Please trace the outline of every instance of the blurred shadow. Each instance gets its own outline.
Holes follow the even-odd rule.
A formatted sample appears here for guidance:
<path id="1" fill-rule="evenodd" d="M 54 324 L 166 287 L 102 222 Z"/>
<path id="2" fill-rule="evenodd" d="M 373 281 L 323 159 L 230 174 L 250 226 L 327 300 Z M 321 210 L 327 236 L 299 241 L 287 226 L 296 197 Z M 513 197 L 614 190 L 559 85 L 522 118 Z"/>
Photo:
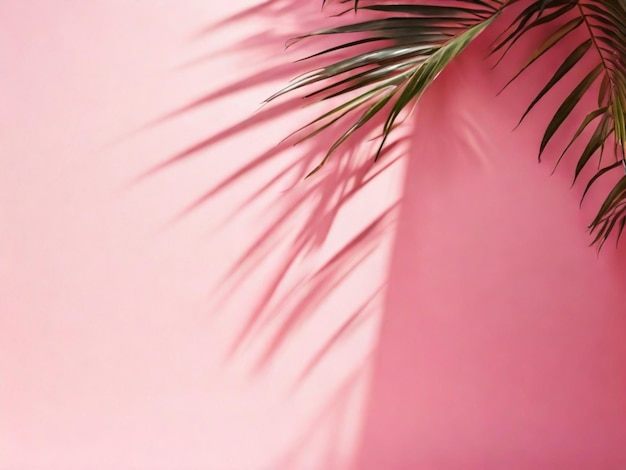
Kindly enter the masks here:
<path id="1" fill-rule="evenodd" d="M 579 210 L 576 203 L 585 185 L 569 190 L 571 161 L 550 178 L 550 165 L 536 165 L 536 151 L 550 114 L 538 117 L 515 132 L 509 132 L 532 97 L 537 79 L 519 84 L 506 96 L 493 99 L 511 68 L 491 70 L 478 60 L 484 48 L 483 37 L 448 69 L 421 100 L 413 130 L 382 321 L 361 433 L 353 470 L 406 469 L 476 470 L 508 468 L 531 470 L 542 468 L 620 468 L 626 464 L 626 401 L 621 371 L 626 367 L 624 342 L 626 294 L 619 284 L 626 274 L 623 246 L 618 252 L 608 245 L 598 261 L 583 228 L 595 208 Z M 567 132 L 573 132 L 587 110 L 581 106 Z M 549 149 L 546 161 L 555 162 L 559 145 Z M 488 172 L 474 163 L 489 158 Z M 528 51 L 517 51 L 514 60 L 522 61 Z M 604 194 L 612 188 L 609 181 L 598 191 Z"/>
<path id="2" fill-rule="evenodd" d="M 292 149 L 297 136 L 291 136 L 276 146 L 256 151 L 242 166 L 195 198 L 173 218 L 172 223 L 177 223 L 220 195 L 234 191 L 255 175 L 263 175 L 231 215 L 230 220 L 242 214 L 261 196 L 272 198 L 271 208 L 237 260 L 228 270 L 213 294 L 222 304 L 231 301 L 243 284 L 271 261 L 271 268 L 260 293 L 228 352 L 228 359 L 233 359 L 253 342 L 258 350 L 251 372 L 257 375 L 281 360 L 280 353 L 287 342 L 297 340 L 300 328 L 319 313 L 320 307 L 350 282 L 356 272 L 376 254 L 384 240 L 393 234 L 398 201 L 385 195 L 380 209 L 369 206 L 365 223 L 350 224 L 350 230 L 341 230 L 339 246 L 329 253 L 325 245 L 336 223 L 349 220 L 343 210 L 397 163 L 406 151 L 408 138 L 400 131 L 390 140 L 377 165 L 372 161 L 381 120 L 374 120 L 357 132 L 340 147 L 322 171 L 304 182 L 304 177 L 323 157 L 333 142 L 342 135 L 342 126 L 332 128 Z M 239 93 L 270 84 L 279 89 L 296 76 L 331 60 L 325 55 L 301 62 L 295 61 L 314 53 L 333 41 L 331 37 L 315 41 L 313 50 L 306 40 L 284 51 L 286 41 L 305 32 L 343 20 L 328 18 L 332 13 L 346 9 L 340 2 L 327 2 L 324 14 L 320 13 L 321 2 L 304 2 L 300 0 L 268 0 L 197 32 L 191 39 L 207 41 L 220 29 L 239 25 L 262 24 L 265 30 L 250 32 L 249 37 L 216 53 L 202 56 L 181 65 L 183 69 L 194 67 L 219 55 L 236 56 L 242 54 L 254 57 L 256 62 L 266 62 L 263 68 L 181 106 L 146 124 L 141 130 L 151 129 L 222 99 L 231 99 Z M 379 287 L 357 293 L 350 306 L 344 302 L 341 311 L 326 315 L 336 330 L 316 339 L 320 346 L 308 357 L 303 357 L 300 370 L 294 378 L 292 394 L 324 364 L 332 362 L 335 352 L 343 342 L 366 324 L 376 320 L 374 305 L 384 292 L 385 282 L 383 273 Z M 311 100 L 297 96 L 265 105 L 253 115 L 204 138 L 165 159 L 136 178 L 137 183 L 231 139 L 286 116 L 297 116 Z M 293 446 L 276 468 L 291 469 L 299 449 L 322 424 L 331 418 L 332 425 L 327 431 L 332 435 L 341 424 L 337 419 L 360 374 L 346 370 L 344 383 L 339 386 L 336 395 Z M 324 468 L 331 470 L 333 465 L 336 440 L 330 439 Z M 370 353 L 365 351 L 358 370 L 366 369 Z M 333 54 L 332 61 L 347 53 L 341 50 Z M 320 114 L 331 104 L 323 103 L 317 108 Z M 282 18 L 280 31 L 274 27 L 277 18 Z"/>
<path id="3" fill-rule="evenodd" d="M 281 457 L 275 464 L 276 469 L 289 469 L 312 468 L 309 461 L 301 455 L 303 450 L 317 437 L 323 432 L 326 432 L 326 436 L 322 436 L 323 440 L 324 454 L 323 463 L 315 468 L 326 469 L 335 469 L 339 470 L 347 468 L 350 464 L 351 456 L 342 456 L 338 444 L 341 437 L 341 431 L 349 417 L 349 409 L 352 401 L 356 399 L 355 392 L 360 382 L 364 381 L 369 368 L 371 356 L 368 356 L 358 368 L 350 373 L 315 417 L 304 430 L 300 432 L 290 450 Z"/>
<path id="4" fill-rule="evenodd" d="M 303 206 L 310 206 L 293 239 L 294 245 L 277 270 L 275 277 L 267 281 L 267 289 L 233 347 L 233 354 L 258 323 L 268 315 L 267 308 L 274 299 L 274 293 L 291 267 L 299 258 L 313 254 L 322 247 L 342 207 L 396 162 L 405 150 L 406 136 L 398 135 L 386 148 L 379 164 L 373 165 L 371 141 L 381 122 L 373 120 L 345 143 L 335 154 L 324 171 L 304 183 L 303 178 L 323 157 L 329 147 L 342 133 L 342 127 L 331 128 L 315 138 L 300 145 L 298 158 L 289 162 L 252 190 L 232 216 L 236 215 L 263 193 L 274 192 L 280 209 L 274 218 L 267 221 L 258 235 L 227 273 L 219 290 L 227 298 L 273 249 L 281 238 L 284 228 L 293 226 L 295 217 Z M 334 8 L 345 2 L 327 2 L 325 15 L 308 3 L 295 0 L 269 0 L 206 27 L 193 35 L 194 40 L 205 39 L 221 28 L 251 21 L 263 21 L 269 29 L 251 35 L 246 39 L 219 52 L 224 55 L 249 54 L 261 61 L 263 56 L 269 59 L 280 53 L 280 65 L 268 67 L 186 104 L 146 124 L 143 130 L 160 125 L 219 99 L 227 99 L 239 92 L 273 82 L 279 88 L 296 76 L 330 61 L 326 56 L 300 61 L 296 60 L 320 50 L 328 40 L 316 41 L 313 50 L 307 44 L 284 51 L 286 42 L 299 34 L 328 24 L 331 13 L 346 10 Z M 371 222 L 358 231 L 303 284 L 297 294 L 299 301 L 288 311 L 279 334 L 273 339 L 267 353 L 259 361 L 260 368 L 267 362 L 299 318 L 311 314 L 318 301 L 340 285 L 342 281 L 375 247 L 382 231 L 390 226 L 396 204 L 392 203 L 379 214 L 372 214 Z M 265 105 L 253 115 L 189 146 L 137 176 L 136 183 L 207 150 L 222 142 L 287 115 L 295 114 L 313 101 L 298 96 Z M 219 194 L 228 191 L 247 177 L 272 161 L 283 159 L 299 138 L 294 134 L 279 144 L 252 157 L 249 162 L 195 199 L 174 218 L 173 222 L 179 221 Z M 277 16 L 294 23 L 280 33 L 270 25 Z M 279 312 L 297 293 L 290 290 L 273 307 Z M 216 56 L 212 54 L 187 63 L 185 68 Z M 333 60 L 347 53 L 338 50 L 333 56 Z M 287 178 L 290 182 L 287 190 L 282 186 Z"/>
<path id="5" fill-rule="evenodd" d="M 503 219 L 517 208 L 503 185 L 517 185 L 516 173 L 504 173 L 498 184 L 502 169 L 490 156 L 518 151 L 534 165 L 535 152 L 525 139 L 537 137 L 537 130 L 509 133 L 523 110 L 510 105 L 521 102 L 515 97 L 504 98 L 496 112 L 490 100 L 511 75 L 489 73 L 485 62 L 474 74 L 467 60 L 446 70 L 420 106 L 416 120 L 399 130 L 376 166 L 371 158 L 378 120 L 363 128 L 341 147 L 323 171 L 303 183 L 304 176 L 321 160 L 342 129 L 332 129 L 300 145 L 296 158 L 291 149 L 295 136 L 269 149 L 259 149 L 245 164 L 192 201 L 172 220 L 176 223 L 221 194 L 229 192 L 255 174 L 263 175 L 263 181 L 252 188 L 231 218 L 235 218 L 261 196 L 273 195 L 273 207 L 214 293 L 223 302 L 230 301 L 245 282 L 271 260 L 271 270 L 228 353 L 230 360 L 252 345 L 259 345 L 251 372 L 259 374 L 279 362 L 288 342 L 297 340 L 302 328 L 333 294 L 346 289 L 352 275 L 373 256 L 390 233 L 394 238 L 391 266 L 376 289 L 363 289 L 354 305 L 334 317 L 335 330 L 321 338 L 314 353 L 303 359 L 292 392 L 333 359 L 341 344 L 376 315 L 372 305 L 384 298 L 382 329 L 374 351 L 365 353 L 356 372 L 346 369 L 345 380 L 308 429 L 294 439 L 292 448 L 276 465 L 275 469 L 301 469 L 298 452 L 323 426 L 330 435 L 324 469 L 345 468 L 345 460 L 336 457 L 338 439 L 332 438 L 343 424 L 343 411 L 363 370 L 374 367 L 360 442 L 356 452 L 355 470 L 421 468 L 491 468 L 502 463 L 497 456 L 474 467 L 442 464 L 447 444 L 468 439 L 455 433 L 472 432 L 468 416 L 476 420 L 491 439 L 498 440 L 497 419 L 485 422 L 478 415 L 464 414 L 459 403 L 470 408 L 476 404 L 455 398 L 460 383 L 468 384 L 481 401 L 480 381 L 454 381 L 455 368 L 445 352 L 429 350 L 439 339 L 453 354 L 457 349 L 444 329 L 433 328 L 428 312 L 460 314 L 454 319 L 472 331 L 465 314 L 479 312 L 486 304 L 493 331 L 503 331 L 501 312 L 517 294 L 504 282 L 497 285 L 511 296 L 494 306 L 485 297 L 472 298 L 496 277 L 500 258 L 509 277 L 517 265 L 531 270 L 518 255 L 513 263 L 509 259 L 517 246 L 513 241 L 482 258 L 490 242 L 489 208 Z M 320 57 L 304 62 L 292 62 L 320 50 L 331 38 L 316 40 L 312 50 L 306 41 L 282 53 L 284 44 L 292 37 L 342 19 L 328 19 L 333 7 L 344 8 L 338 0 L 324 16 L 319 13 L 319 3 L 296 0 L 268 0 L 197 32 L 193 40 L 207 40 L 217 29 L 255 22 L 266 27 L 218 54 L 247 54 L 267 63 L 266 68 L 179 107 L 148 124 L 147 128 L 165 123 L 219 99 L 230 99 L 239 92 L 274 83 L 277 89 L 299 74 L 313 69 L 329 59 Z M 341 221 L 343 209 L 380 179 L 405 154 L 410 158 L 400 201 L 390 199 L 383 209 L 370 211 L 367 222 L 356 227 L 331 254 L 323 252 L 335 225 Z M 192 144 L 142 174 L 139 181 L 276 119 L 299 114 L 306 100 L 296 97 L 266 105 L 256 114 Z M 486 266 L 493 270 L 481 281 L 463 266 L 464 261 L 479 273 Z M 469 180 L 466 190 L 449 199 L 440 195 Z M 183 64 L 182 68 L 193 67 L 215 57 L 212 53 Z M 475 66 L 486 47 L 483 40 L 471 56 Z M 463 226 L 450 222 L 476 213 L 485 218 L 477 221 L 464 219 Z M 524 361 L 521 353 L 507 363 L 517 367 Z M 549 251 L 557 241 L 552 237 L 542 247 Z M 446 241 L 431 247 L 426 243 L 439 237 Z M 496 230 L 515 240 L 516 233 Z M 459 296 L 459 292 L 474 300 L 474 304 Z M 280 17 L 282 29 L 272 27 Z M 439 359 L 447 368 L 436 370 Z M 499 111 L 502 119 L 488 118 Z M 525 311 L 512 309 L 523 319 Z M 521 185 L 514 194 L 521 199 Z M 429 227 L 435 213 L 439 218 Z M 459 424 L 447 419 L 457 416 Z"/>

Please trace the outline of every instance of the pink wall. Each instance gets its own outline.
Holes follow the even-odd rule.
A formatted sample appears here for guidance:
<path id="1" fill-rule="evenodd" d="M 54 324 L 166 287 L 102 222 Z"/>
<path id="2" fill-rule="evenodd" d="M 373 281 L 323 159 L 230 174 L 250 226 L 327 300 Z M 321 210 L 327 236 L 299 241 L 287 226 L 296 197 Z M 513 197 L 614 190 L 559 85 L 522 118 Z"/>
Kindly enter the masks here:
<path id="1" fill-rule="evenodd" d="M 577 205 L 582 188 L 569 189 L 571 164 L 550 175 L 554 154 L 537 166 L 534 153 L 551 103 L 538 110 L 528 124 L 509 134 L 536 83 L 530 71 L 526 83 L 495 99 L 494 94 L 509 75 L 505 66 L 494 75 L 469 64 L 481 45 L 443 75 L 381 163 L 373 167 L 361 157 L 372 145 L 348 146 L 320 177 L 299 183 L 329 143 L 315 140 L 296 148 L 275 144 L 316 110 L 292 111 L 301 105 L 290 100 L 257 110 L 259 103 L 302 69 L 288 60 L 305 55 L 308 45 L 283 53 L 285 39 L 320 22 L 318 4 L 289 1 L 45 1 L 13 2 L 0 0 L 0 89 L 7 90 L 0 111 L 0 202 L 0 322 L 0 469 L 207 469 L 212 470 L 438 468 L 620 468 L 626 465 L 625 323 L 624 250 L 608 246 L 598 259 L 583 230 L 603 192 L 597 189 L 581 211 Z"/>
<path id="2" fill-rule="evenodd" d="M 569 191 L 573 167 L 568 163 L 552 177 L 548 176 L 556 154 L 552 153 L 540 167 L 536 162 L 537 146 L 549 117 L 544 105 L 525 126 L 510 134 L 520 116 L 520 103 L 528 103 L 538 85 L 514 88 L 506 95 L 493 99 L 497 84 L 506 83 L 506 70 L 492 74 L 487 65 L 475 67 L 481 45 L 472 49 L 429 92 L 417 114 L 389 275 L 389 282 L 357 468 L 516 469 L 618 469 L 626 465 L 626 377 L 624 251 L 609 243 L 599 258 L 588 246 L 589 239 L 583 228 L 595 209 L 589 202 L 579 211 L 580 187 Z M 530 76 L 529 83 L 542 83 Z"/>

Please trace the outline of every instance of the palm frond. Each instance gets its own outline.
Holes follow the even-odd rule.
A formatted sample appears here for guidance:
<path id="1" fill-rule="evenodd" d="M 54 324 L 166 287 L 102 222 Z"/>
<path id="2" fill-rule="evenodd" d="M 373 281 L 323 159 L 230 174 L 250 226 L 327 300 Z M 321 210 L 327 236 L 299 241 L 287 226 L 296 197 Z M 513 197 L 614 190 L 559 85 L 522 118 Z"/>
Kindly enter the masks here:
<path id="1" fill-rule="evenodd" d="M 365 33 L 363 38 L 344 43 L 316 54 L 318 56 L 356 47 L 368 43 L 374 43 L 378 46 L 367 52 L 357 53 L 351 57 L 334 62 L 327 66 L 299 77 L 281 91 L 270 97 L 268 101 L 301 88 L 321 84 L 316 90 L 309 93 L 307 97 L 317 96 L 321 101 L 344 96 L 344 101 L 298 131 L 309 130 L 301 141 L 312 137 L 340 121 L 351 121 L 344 133 L 332 144 L 324 158 L 307 176 L 314 174 L 322 168 L 336 149 L 352 135 L 385 109 L 387 114 L 383 125 L 381 142 L 374 160 L 378 158 L 387 138 L 405 109 L 419 98 L 447 65 L 479 34 L 494 20 L 501 10 L 502 4 L 499 0 L 455 2 L 449 6 L 443 6 L 432 3 L 412 4 L 354 3 L 354 8 L 359 10 L 388 13 L 388 18 L 359 22 L 338 27 L 318 30 L 294 40 L 294 42 L 314 36 Z"/>
<path id="2" fill-rule="evenodd" d="M 514 31 L 496 45 L 494 49 L 510 46 L 525 35 L 536 25 L 550 16 L 549 22 L 563 21 L 567 13 L 570 19 L 555 28 L 551 35 L 541 44 L 511 81 L 515 79 L 536 60 L 559 43 L 572 32 L 578 29 L 584 30 L 585 39 L 569 53 L 523 114 L 522 121 L 539 101 L 574 67 L 584 67 L 582 59 L 590 52 L 595 54 L 595 59 L 584 77 L 566 97 L 548 124 L 540 145 L 539 159 L 551 140 L 583 98 L 593 90 L 592 86 L 600 81 L 597 102 L 598 107 L 587 114 L 558 159 L 557 164 L 592 123 L 595 127 L 578 158 L 574 173 L 574 183 L 595 154 L 599 153 L 599 166 L 606 146 L 612 139 L 614 163 L 599 170 L 589 182 L 583 194 L 583 199 L 593 184 L 603 175 L 622 166 L 626 171 L 626 157 L 624 149 L 626 140 L 626 0 L 554 0 L 541 2 L 535 1 L 514 20 Z M 617 228 L 618 240 L 626 224 L 626 177 L 620 180 L 608 195 L 589 227 L 594 237 L 592 243 L 601 248 L 613 231 Z M 554 6 L 554 14 L 542 15 L 541 7 Z"/>
<path id="3" fill-rule="evenodd" d="M 319 56 L 353 52 L 351 56 L 342 58 L 300 77 L 271 97 L 267 101 L 305 87 L 317 87 L 306 95 L 320 100 L 339 99 L 340 103 L 297 132 L 306 132 L 300 141 L 308 139 L 341 122 L 347 122 L 346 129 L 330 147 L 327 154 L 308 176 L 320 170 L 339 146 L 375 117 L 384 114 L 381 141 L 375 160 L 404 112 L 418 100 L 443 70 L 457 56 L 508 7 L 523 3 L 519 0 L 450 0 L 446 2 L 431 0 L 416 0 L 412 3 L 390 4 L 382 0 L 339 0 L 340 4 L 354 3 L 350 8 L 340 13 L 367 11 L 385 15 L 383 19 L 374 19 L 316 31 L 296 39 L 292 42 L 318 36 L 356 34 L 361 36 L 314 54 Z M 595 127 L 578 159 L 574 175 L 574 183 L 598 151 L 600 164 L 605 147 L 612 141 L 614 162 L 599 170 L 590 180 L 583 194 L 583 199 L 592 185 L 603 175 L 626 165 L 625 145 L 626 139 L 626 0 L 529 0 L 492 45 L 490 53 L 504 57 L 514 45 L 537 27 L 551 25 L 552 31 L 505 87 L 516 80 L 530 66 L 576 31 L 584 30 L 584 40 L 568 53 L 523 113 L 520 124 L 549 91 L 575 68 L 589 67 L 582 78 L 564 99 L 547 126 L 539 148 L 538 159 L 584 97 L 598 88 L 597 107 L 586 115 L 557 161 L 557 165 L 576 141 L 582 137 L 590 125 Z M 595 237 L 593 241 L 600 248 L 615 228 L 620 236 L 626 224 L 626 175 L 610 192 L 589 227 Z M 584 65 L 588 63 L 589 54 L 596 54 L 592 66 Z M 367 44 L 370 48 L 364 52 L 358 48 Z"/>

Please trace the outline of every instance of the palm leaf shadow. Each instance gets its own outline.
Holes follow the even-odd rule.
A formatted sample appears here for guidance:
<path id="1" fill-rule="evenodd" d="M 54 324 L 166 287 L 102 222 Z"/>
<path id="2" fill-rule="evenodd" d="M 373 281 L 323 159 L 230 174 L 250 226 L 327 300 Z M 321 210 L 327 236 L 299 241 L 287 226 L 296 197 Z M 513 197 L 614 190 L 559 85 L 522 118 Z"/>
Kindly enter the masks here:
<path id="1" fill-rule="evenodd" d="M 354 229 L 343 245 L 312 268 L 308 268 L 290 285 L 286 285 L 295 270 L 302 270 L 302 261 L 318 258 L 343 208 L 389 169 L 398 164 L 408 141 L 401 133 L 387 146 L 380 162 L 374 165 L 370 157 L 375 146 L 370 141 L 380 121 L 373 121 L 358 131 L 334 156 L 328 170 L 307 181 L 302 181 L 312 167 L 324 156 L 330 144 L 342 134 L 331 128 L 324 134 L 301 144 L 296 160 L 290 154 L 296 135 L 275 146 L 260 151 L 234 172 L 198 196 L 172 218 L 172 223 L 177 223 L 217 197 L 238 187 L 247 177 L 278 163 L 285 163 L 251 189 L 228 220 L 235 218 L 260 196 L 271 194 L 278 209 L 269 215 L 237 260 L 226 272 L 213 294 L 220 303 L 227 303 L 269 257 L 276 258 L 276 249 L 291 242 L 291 248 L 282 254 L 227 354 L 231 360 L 251 342 L 262 341 L 264 345 L 251 371 L 260 374 L 275 360 L 285 344 L 298 334 L 299 327 L 314 315 L 327 298 L 340 289 L 362 264 L 368 261 L 394 226 L 397 201 L 392 201 L 379 213 L 373 212 L 368 223 Z M 282 53 L 281 62 L 289 65 L 271 66 L 204 95 L 147 123 L 143 130 L 166 124 L 217 100 L 232 99 L 237 93 L 275 83 L 277 88 L 294 77 L 323 62 L 324 58 L 314 58 L 305 62 L 296 61 L 307 55 L 307 44 L 284 52 L 286 42 L 303 31 L 312 29 L 328 19 L 328 14 L 320 14 L 319 6 L 296 0 L 268 0 L 195 33 L 194 40 L 209 40 L 217 29 L 255 21 L 267 27 L 262 31 L 252 31 L 246 39 L 219 52 L 224 55 L 248 54 L 268 59 Z M 307 102 L 299 96 L 266 105 L 249 117 L 190 145 L 143 172 L 134 181 L 138 183 L 189 159 L 205 154 L 221 143 L 285 116 L 296 115 Z M 334 347 L 351 334 L 371 313 L 371 306 L 385 291 L 382 284 L 372 292 L 363 292 L 363 304 L 335 318 L 336 329 L 327 339 L 321 338 L 319 350 L 311 357 L 303 360 L 301 372 L 295 380 L 294 390 L 331 356 Z M 279 32 L 271 26 L 278 15 L 294 19 L 293 29 Z M 215 58 L 214 53 L 186 62 L 182 68 L 187 69 Z M 285 240 L 285 232 L 293 231 L 293 236 Z M 283 188 L 286 180 L 290 181 L 288 189 Z"/>
<path id="2" fill-rule="evenodd" d="M 262 223 L 249 244 L 225 274 L 213 295 L 226 304 L 270 257 L 275 260 L 272 270 L 239 332 L 233 340 L 227 358 L 234 359 L 249 346 L 261 343 L 251 371 L 258 375 L 281 360 L 281 354 L 290 342 L 297 341 L 302 326 L 319 314 L 321 306 L 337 291 L 345 290 L 352 276 L 378 253 L 384 240 L 395 233 L 399 201 L 390 200 L 384 209 L 370 214 L 368 223 L 354 228 L 341 246 L 322 260 L 321 255 L 335 224 L 341 222 L 343 209 L 400 162 L 402 156 L 410 151 L 412 125 L 394 132 L 375 165 L 371 157 L 376 151 L 377 143 L 372 141 L 383 119 L 373 120 L 357 132 L 335 153 L 325 169 L 306 181 L 301 181 L 341 135 L 341 129 L 332 128 L 302 144 L 295 160 L 290 152 L 295 136 L 274 147 L 260 150 L 229 175 L 196 197 L 173 218 L 172 223 L 177 223 L 218 197 L 245 183 L 250 175 L 265 171 L 264 180 L 254 186 L 230 217 L 235 218 L 261 195 L 272 194 L 275 208 Z M 277 89 L 296 76 L 323 63 L 327 59 L 315 58 L 308 61 L 290 63 L 320 49 L 321 40 L 310 51 L 306 41 L 283 53 L 284 45 L 291 37 L 316 28 L 327 16 L 319 14 L 318 6 L 295 0 L 269 0 L 206 28 L 193 35 L 198 40 L 207 40 L 219 28 L 254 22 L 266 25 L 267 31 L 251 31 L 248 38 L 219 52 L 228 55 L 247 54 L 263 58 L 282 53 L 281 65 L 273 66 L 208 93 L 161 116 L 146 125 L 145 129 L 166 124 L 217 100 L 231 99 L 240 92 L 275 83 Z M 318 337 L 316 350 L 302 360 L 288 395 L 294 394 L 306 380 L 325 373 L 323 367 L 335 358 L 343 343 L 376 320 L 386 290 L 385 272 L 381 284 L 375 288 L 361 292 L 354 305 L 329 320 L 335 329 Z M 145 171 L 135 181 L 153 176 L 193 157 L 203 156 L 221 143 L 286 116 L 296 115 L 307 101 L 295 97 L 269 104 L 253 115 L 218 132 L 208 135 Z M 302 435 L 296 437 L 289 451 L 279 460 L 277 468 L 294 468 L 298 452 L 324 426 L 330 434 L 339 433 L 349 418 L 346 404 L 361 381 L 357 380 L 370 365 L 373 351 L 366 351 L 355 371 L 350 366 L 336 392 Z M 333 455 L 338 451 L 338 444 L 331 442 L 326 449 L 328 459 L 324 468 L 337 468 L 342 458 Z M 293 31 L 278 32 L 271 27 L 276 17 L 295 19 Z M 182 69 L 188 70 L 214 58 L 214 53 L 184 63 Z M 464 133 L 465 139 L 473 135 L 476 148 L 483 145 L 484 137 L 475 129 Z M 289 244 L 290 248 L 278 256 L 276 250 Z M 283 165 L 268 173 L 267 168 L 276 166 L 279 161 Z M 302 260 L 309 261 L 310 266 L 302 270 Z M 284 191 L 285 180 L 291 182 L 288 190 Z M 284 234 L 290 230 L 294 232 L 287 240 Z"/>
<path id="3" fill-rule="evenodd" d="M 382 212 L 371 215 L 370 223 L 355 229 L 344 245 L 325 261 L 292 279 L 304 258 L 313 259 L 320 255 L 334 225 L 341 217 L 342 208 L 399 161 L 400 157 L 410 144 L 401 132 L 393 135 L 397 140 L 387 143 L 380 164 L 373 165 L 370 157 L 375 147 L 367 142 L 381 121 L 373 120 L 338 150 L 325 170 L 303 184 L 303 178 L 341 135 L 341 131 L 329 129 L 325 135 L 304 143 L 297 158 L 291 160 L 289 151 L 296 138 L 288 139 L 277 146 L 260 151 L 241 167 L 194 199 L 174 219 L 174 223 L 198 210 L 217 196 L 232 190 L 248 177 L 279 161 L 286 163 L 254 188 L 233 214 L 233 219 L 260 195 L 275 194 L 276 211 L 266 219 L 252 241 L 225 275 L 215 295 L 227 302 L 268 257 L 275 257 L 276 249 L 288 243 L 293 244 L 286 253 L 282 253 L 246 321 L 232 343 L 228 357 L 233 358 L 251 343 L 263 343 L 252 371 L 258 374 L 280 359 L 280 353 L 288 342 L 297 339 L 301 326 L 314 316 L 326 299 L 345 285 L 352 274 L 372 257 L 383 240 L 395 228 L 397 203 L 392 203 Z M 251 32 L 247 39 L 220 52 L 235 55 L 243 52 L 264 57 L 282 53 L 284 44 L 292 37 L 304 31 L 315 29 L 316 21 L 322 18 L 316 7 L 298 0 L 269 0 L 198 32 L 195 38 L 205 40 L 218 28 L 236 25 L 253 19 L 268 26 L 267 31 Z M 205 95 L 154 120 L 147 127 L 164 124 L 220 99 L 230 99 L 236 94 L 259 86 L 276 83 L 277 87 L 325 62 L 322 58 L 314 58 L 305 63 L 289 63 L 289 53 L 295 59 L 308 55 L 305 43 L 298 49 L 284 53 L 282 62 L 289 65 L 273 66 Z M 298 114 L 303 102 L 300 96 L 268 105 L 252 116 L 196 142 L 140 175 L 139 181 L 212 149 L 216 145 L 285 116 Z M 295 379 L 294 390 L 333 357 L 333 351 L 360 326 L 371 320 L 373 311 L 371 307 L 384 293 L 385 283 L 378 288 L 364 293 L 362 303 L 335 321 L 335 331 L 320 340 L 318 350 L 302 362 L 301 372 Z M 461 116 L 465 129 L 463 145 L 472 141 L 475 147 L 470 153 L 477 155 L 485 140 L 478 129 L 470 129 L 471 119 Z M 294 31 L 276 31 L 271 26 L 277 17 L 294 19 Z M 207 55 L 183 64 L 187 69 L 212 59 L 215 55 Z M 298 441 L 306 442 L 320 425 L 315 423 Z M 342 414 L 341 407 L 329 406 L 329 413 L 320 413 L 320 417 Z M 294 455 L 289 454 L 281 465 L 289 469 Z M 291 228 L 296 232 L 287 241 L 283 235 Z M 348 393 L 342 385 L 337 395 L 344 398 Z M 288 191 L 282 189 L 285 180 L 292 181 Z M 457 142 L 451 141 L 451 151 L 462 146 Z M 304 206 L 307 215 L 300 220 Z M 318 40 L 315 50 L 323 43 Z"/>

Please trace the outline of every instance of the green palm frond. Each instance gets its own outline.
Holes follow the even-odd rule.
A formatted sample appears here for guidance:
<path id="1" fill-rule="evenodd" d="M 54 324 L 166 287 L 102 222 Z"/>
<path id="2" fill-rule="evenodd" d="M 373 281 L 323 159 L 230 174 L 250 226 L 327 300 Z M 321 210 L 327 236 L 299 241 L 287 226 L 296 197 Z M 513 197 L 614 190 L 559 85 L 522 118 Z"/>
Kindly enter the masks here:
<path id="1" fill-rule="evenodd" d="M 539 158 L 557 131 L 561 127 L 577 104 L 592 90 L 592 86 L 600 81 L 596 108 L 587 114 L 559 157 L 558 163 L 589 126 L 596 125 L 578 158 L 574 174 L 574 183 L 593 156 L 600 152 L 600 164 L 606 144 L 612 139 L 614 162 L 596 173 L 590 180 L 583 194 L 583 199 L 591 187 L 603 174 L 623 166 L 626 170 L 626 158 L 624 150 L 626 139 L 626 0 L 556 0 L 531 3 L 515 20 L 511 26 L 512 31 L 494 49 L 509 47 L 538 24 L 560 20 L 567 15 L 567 21 L 559 23 L 550 36 L 540 45 L 513 79 L 517 77 L 536 60 L 575 30 L 582 29 L 586 38 L 568 54 L 523 114 L 522 121 L 538 102 L 574 67 L 583 67 L 582 60 L 590 51 L 595 55 L 595 59 L 584 77 L 571 91 L 559 107 L 547 127 L 540 145 Z M 619 238 L 626 224 L 626 177 L 623 177 L 608 195 L 589 228 L 595 235 L 593 241 L 600 249 L 616 227 Z M 542 15 L 541 7 L 547 7 L 554 4 L 554 13 Z"/>
<path id="2" fill-rule="evenodd" d="M 375 158 L 377 159 L 390 132 L 406 107 L 420 97 L 439 74 L 469 43 L 493 21 L 503 7 L 501 1 L 468 1 L 449 6 L 440 6 L 433 4 L 368 4 L 364 6 L 355 1 L 354 8 L 388 13 L 390 17 L 315 31 L 294 41 L 313 36 L 355 33 L 365 33 L 364 37 L 320 52 L 314 56 L 327 54 L 344 49 L 353 49 L 365 43 L 374 43 L 378 46 L 367 52 L 359 53 L 302 76 L 267 100 L 272 100 L 284 94 L 310 85 L 321 84 L 318 89 L 310 93 L 307 97 L 316 96 L 323 100 L 344 96 L 344 101 L 305 127 L 312 130 L 301 140 L 308 139 L 340 121 L 350 121 L 347 129 L 331 147 L 319 165 L 310 172 L 309 176 L 320 170 L 339 146 L 359 129 L 386 109 L 387 114 L 383 129 L 382 141 Z"/>
<path id="3" fill-rule="evenodd" d="M 451 0 L 447 2 L 422 0 L 398 4 L 376 1 L 354 0 L 350 10 L 378 12 L 386 17 L 312 32 L 295 40 L 325 35 L 363 34 L 358 38 L 322 51 L 310 57 L 353 51 L 351 56 L 340 59 L 300 77 L 267 101 L 305 87 L 318 86 L 306 96 L 321 100 L 338 99 L 340 103 L 299 131 L 305 133 L 301 141 L 313 137 L 331 126 L 345 122 L 346 129 L 330 147 L 322 161 L 310 172 L 309 176 L 320 170 L 338 147 L 363 126 L 382 113 L 384 117 L 381 140 L 375 160 L 404 111 L 415 103 L 451 61 L 456 57 L 507 8 L 517 4 L 521 10 L 493 44 L 491 51 L 504 57 L 514 45 L 537 27 L 550 24 L 553 30 L 546 40 L 539 46 L 509 83 L 515 81 L 527 68 L 577 30 L 584 30 L 584 40 L 567 54 L 522 115 L 520 122 L 529 114 L 538 102 L 574 68 L 587 67 L 589 54 L 594 54 L 594 61 L 582 79 L 566 97 L 547 126 L 540 145 L 539 158 L 573 110 L 584 97 L 598 88 L 597 107 L 586 115 L 558 160 L 557 165 L 575 142 L 584 135 L 589 126 L 596 126 L 578 159 L 574 176 L 575 181 L 594 155 L 600 152 L 600 162 L 606 146 L 612 144 L 614 162 L 597 172 L 587 185 L 582 198 L 601 176 L 626 164 L 625 146 L 626 138 L 626 0 Z M 589 228 L 595 235 L 593 242 L 601 247 L 615 228 L 618 232 L 618 240 L 626 224 L 626 175 L 608 195 Z M 367 43 L 370 47 L 365 53 L 359 48 Z"/>

